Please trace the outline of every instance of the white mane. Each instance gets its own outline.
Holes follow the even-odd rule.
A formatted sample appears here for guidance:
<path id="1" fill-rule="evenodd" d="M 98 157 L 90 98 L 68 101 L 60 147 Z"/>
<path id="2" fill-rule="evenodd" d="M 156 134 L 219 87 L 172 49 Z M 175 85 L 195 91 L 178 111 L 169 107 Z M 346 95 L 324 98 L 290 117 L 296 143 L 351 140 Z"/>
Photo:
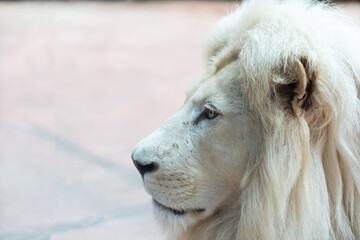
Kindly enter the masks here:
<path id="1" fill-rule="evenodd" d="M 296 0 L 291 1 L 261 0 L 252 0 L 244 3 L 233 13 L 221 20 L 215 28 L 209 40 L 208 53 L 210 64 L 220 68 L 234 59 L 238 62 L 245 88 L 244 93 L 250 101 L 264 127 L 265 150 L 260 153 L 261 158 L 250 160 L 247 165 L 238 202 L 233 208 L 238 208 L 240 219 L 228 214 L 216 220 L 204 222 L 203 227 L 193 231 L 194 236 L 206 236 L 210 239 L 214 239 L 214 230 L 225 239 L 233 234 L 238 239 L 360 239 L 360 103 L 359 99 L 360 65 L 360 30 L 338 9 L 327 4 Z M 305 58 L 309 69 L 314 73 L 314 88 L 311 106 L 303 117 L 296 118 L 290 117 L 270 100 L 275 97 L 269 89 L 285 80 L 274 74 L 286 68 L 286 63 L 291 63 L 300 58 Z M 236 229 L 222 229 L 221 225 L 225 220 L 234 222 Z"/>

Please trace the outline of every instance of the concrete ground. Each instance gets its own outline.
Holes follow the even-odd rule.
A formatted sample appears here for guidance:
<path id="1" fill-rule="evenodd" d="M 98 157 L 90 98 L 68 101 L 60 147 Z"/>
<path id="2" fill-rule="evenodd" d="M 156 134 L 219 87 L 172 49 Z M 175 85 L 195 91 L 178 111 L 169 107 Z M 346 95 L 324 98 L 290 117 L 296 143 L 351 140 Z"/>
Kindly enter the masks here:
<path id="1" fill-rule="evenodd" d="M 191 81 L 201 76 L 205 69 L 203 50 L 207 34 L 216 20 L 234 7 L 230 2 L 185 2 L 104 2 L 0 2 L 0 240 L 11 240 L 52 239 L 56 240 L 103 239 L 164 239 L 152 216 L 150 198 L 143 188 L 140 176 L 131 162 L 130 153 L 137 142 L 159 126 L 162 122 L 179 108 L 184 100 L 186 87 Z M 348 4 L 344 6 L 360 23 L 360 4 Z"/>

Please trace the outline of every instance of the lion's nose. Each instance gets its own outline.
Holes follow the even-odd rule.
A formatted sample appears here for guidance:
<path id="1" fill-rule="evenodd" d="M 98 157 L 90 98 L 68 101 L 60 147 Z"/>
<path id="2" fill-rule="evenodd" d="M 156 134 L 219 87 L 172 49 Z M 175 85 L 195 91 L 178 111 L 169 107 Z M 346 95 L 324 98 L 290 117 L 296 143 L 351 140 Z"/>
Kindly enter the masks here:
<path id="1" fill-rule="evenodd" d="M 142 176 L 143 178 L 144 176 L 144 174 L 147 173 L 153 172 L 157 170 L 159 166 L 157 163 L 153 162 L 144 162 L 138 159 L 137 158 L 135 153 L 133 152 L 131 156 L 132 159 L 135 166 L 138 170 Z"/>

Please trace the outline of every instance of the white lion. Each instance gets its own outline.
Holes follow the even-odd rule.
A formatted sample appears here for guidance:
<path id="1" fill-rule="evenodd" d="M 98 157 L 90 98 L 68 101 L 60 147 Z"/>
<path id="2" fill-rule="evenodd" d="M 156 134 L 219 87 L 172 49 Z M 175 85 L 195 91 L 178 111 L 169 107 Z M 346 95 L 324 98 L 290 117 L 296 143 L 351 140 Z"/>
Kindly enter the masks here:
<path id="1" fill-rule="evenodd" d="M 238 240 L 299 239 L 305 240 L 320 239 L 360 239 L 360 102 L 359 98 L 360 68 L 360 30 L 334 7 L 312 1 L 288 0 L 255 0 L 246 2 L 234 12 L 219 22 L 210 38 L 208 47 L 209 69 L 202 78 L 190 87 L 186 101 L 182 108 L 156 131 L 138 144 L 131 156 L 143 177 L 145 189 L 153 198 L 155 216 L 167 232 L 170 239 Z"/>

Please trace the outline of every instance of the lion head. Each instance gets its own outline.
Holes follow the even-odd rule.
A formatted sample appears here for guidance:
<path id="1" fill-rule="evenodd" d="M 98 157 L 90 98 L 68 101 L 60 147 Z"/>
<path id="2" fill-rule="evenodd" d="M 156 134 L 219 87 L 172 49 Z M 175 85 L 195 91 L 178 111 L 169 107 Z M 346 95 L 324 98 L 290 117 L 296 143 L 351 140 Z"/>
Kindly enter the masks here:
<path id="1" fill-rule="evenodd" d="M 338 12 L 325 4 L 302 1 L 253 0 L 246 3 L 218 23 L 209 39 L 208 52 L 209 67 L 203 77 L 190 86 L 185 102 L 181 109 L 153 133 L 138 144 L 132 154 L 132 158 L 143 179 L 146 191 L 152 196 L 155 215 L 171 239 L 360 239 L 360 104 L 358 88 L 360 77 L 360 31 Z"/>

